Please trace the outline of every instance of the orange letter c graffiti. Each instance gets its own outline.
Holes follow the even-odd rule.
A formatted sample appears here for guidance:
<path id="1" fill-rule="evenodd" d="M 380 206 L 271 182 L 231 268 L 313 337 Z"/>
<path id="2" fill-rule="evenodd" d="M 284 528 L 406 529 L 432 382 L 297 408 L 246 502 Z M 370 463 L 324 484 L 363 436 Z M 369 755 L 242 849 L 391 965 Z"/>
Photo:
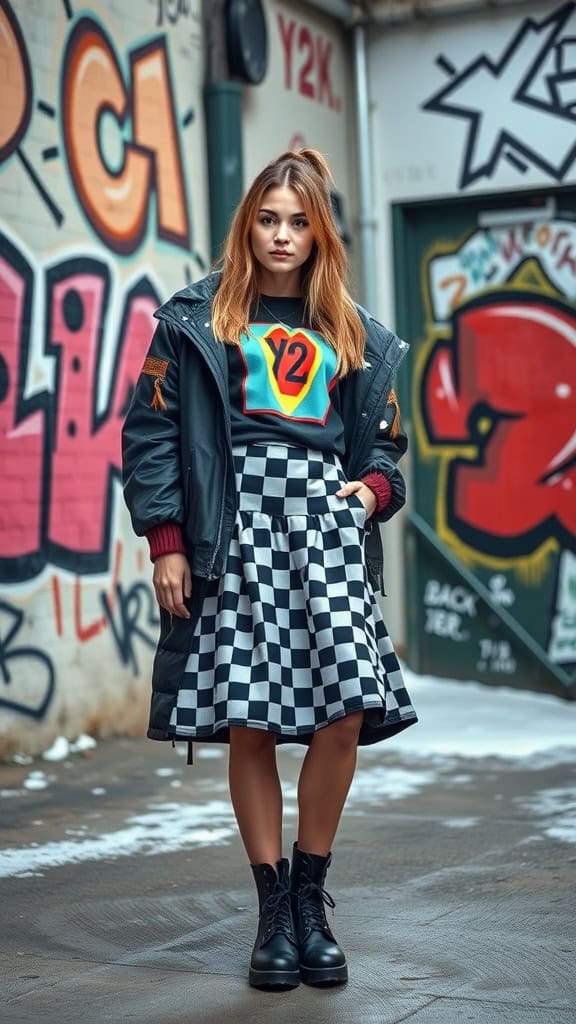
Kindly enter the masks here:
<path id="1" fill-rule="evenodd" d="M 189 248 L 189 224 L 183 171 L 164 39 L 155 40 L 139 53 L 132 55 L 132 96 L 126 87 L 115 52 L 103 29 L 90 18 L 82 18 L 71 33 L 64 57 L 62 75 L 62 120 L 65 145 L 70 171 L 77 194 L 86 215 L 99 237 L 115 252 L 129 254 L 137 249 L 145 235 L 152 187 L 157 191 L 157 230 L 160 237 L 184 248 Z M 123 164 L 117 172 L 108 169 L 100 144 L 101 117 L 106 113 L 114 115 L 120 129 L 132 123 L 133 142 L 124 142 Z M 146 73 L 138 73 L 143 63 Z"/>

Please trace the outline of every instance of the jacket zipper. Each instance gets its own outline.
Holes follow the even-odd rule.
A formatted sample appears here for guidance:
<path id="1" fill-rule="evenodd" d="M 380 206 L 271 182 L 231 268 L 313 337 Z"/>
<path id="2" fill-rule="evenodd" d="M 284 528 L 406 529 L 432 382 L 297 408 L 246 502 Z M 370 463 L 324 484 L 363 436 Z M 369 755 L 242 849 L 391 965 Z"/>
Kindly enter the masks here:
<path id="1" fill-rule="evenodd" d="M 384 367 L 382 379 L 386 379 L 390 385 L 398 368 L 402 360 L 402 356 L 397 353 L 394 360 L 391 364 L 381 356 L 381 368 Z M 372 432 L 372 425 L 376 420 L 378 416 L 378 401 L 374 406 L 374 410 L 371 416 L 365 424 L 361 437 L 361 441 L 358 442 L 357 449 L 359 452 L 363 444 L 365 437 Z M 364 404 L 366 404 L 369 396 L 376 387 L 379 375 L 379 370 L 372 378 L 369 384 Z M 379 323 L 370 316 L 367 330 L 370 330 L 370 324 L 375 324 Z M 405 342 L 400 341 L 400 348 L 408 348 Z M 385 372 L 386 368 L 388 371 L 387 375 Z"/>
<path id="2" fill-rule="evenodd" d="M 225 467 L 223 477 L 218 528 L 216 540 L 211 559 L 208 568 L 208 580 L 213 580 L 219 578 L 213 574 L 213 570 L 216 559 L 220 549 L 221 539 L 223 526 L 225 495 L 227 478 L 228 464 L 227 453 L 225 450 Z"/>
<path id="3" fill-rule="evenodd" d="M 360 467 L 360 455 L 364 446 L 364 439 L 372 433 L 372 425 L 378 417 L 378 403 L 374 403 L 374 409 L 370 417 L 367 416 L 361 436 L 355 445 L 354 460 L 350 460 L 352 466 L 355 471 L 353 479 L 355 478 Z M 368 404 L 368 399 L 376 388 L 377 380 L 376 376 L 370 381 L 363 404 Z"/>
<path id="4" fill-rule="evenodd" d="M 217 536 L 208 568 L 207 580 L 213 580 L 219 578 L 212 573 L 220 549 L 223 526 L 225 497 L 228 468 L 228 450 L 224 449 L 225 463 L 221 495 Z M 164 319 L 171 321 L 177 327 L 187 333 L 200 353 L 211 373 L 216 384 L 222 403 L 223 410 L 227 409 L 223 386 L 210 360 L 206 358 L 202 349 L 187 324 L 183 325 L 175 316 L 165 314 Z M 231 446 L 230 437 L 228 439 L 229 448 Z"/>

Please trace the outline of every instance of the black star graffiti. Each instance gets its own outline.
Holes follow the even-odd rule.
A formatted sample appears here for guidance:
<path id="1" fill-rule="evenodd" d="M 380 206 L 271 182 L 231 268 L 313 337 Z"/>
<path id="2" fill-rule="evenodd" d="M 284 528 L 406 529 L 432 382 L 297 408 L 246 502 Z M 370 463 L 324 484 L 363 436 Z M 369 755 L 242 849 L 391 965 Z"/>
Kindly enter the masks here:
<path id="1" fill-rule="evenodd" d="M 495 62 L 482 54 L 458 73 L 449 57 L 439 56 L 436 63 L 453 79 L 422 105 L 423 110 L 468 120 L 469 125 L 460 177 L 460 188 L 464 188 L 481 178 L 489 178 L 496 172 L 500 159 L 506 159 L 523 173 L 530 164 L 539 168 L 556 181 L 561 181 L 576 157 L 576 3 L 571 0 L 540 21 L 530 17 L 524 20 L 499 61 Z"/>

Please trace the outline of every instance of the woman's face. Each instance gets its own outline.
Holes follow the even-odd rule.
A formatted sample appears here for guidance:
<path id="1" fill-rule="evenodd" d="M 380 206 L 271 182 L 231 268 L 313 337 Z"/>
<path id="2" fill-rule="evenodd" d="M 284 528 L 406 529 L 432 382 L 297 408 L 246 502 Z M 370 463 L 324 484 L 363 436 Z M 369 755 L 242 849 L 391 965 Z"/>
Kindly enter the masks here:
<path id="1" fill-rule="evenodd" d="M 277 293 L 288 294 L 293 288 L 296 295 L 299 291 L 300 269 L 310 255 L 314 242 L 313 233 L 303 209 L 301 200 L 296 192 L 287 185 L 268 189 L 264 194 L 250 233 L 251 246 L 258 264 L 260 290 L 266 293 Z"/>

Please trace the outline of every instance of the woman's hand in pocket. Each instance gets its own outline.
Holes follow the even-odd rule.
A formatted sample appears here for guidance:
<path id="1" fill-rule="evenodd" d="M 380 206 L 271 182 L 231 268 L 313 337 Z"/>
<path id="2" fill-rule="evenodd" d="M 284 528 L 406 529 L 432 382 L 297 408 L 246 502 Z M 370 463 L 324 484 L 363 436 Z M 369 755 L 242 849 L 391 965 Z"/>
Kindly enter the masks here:
<path id="1" fill-rule="evenodd" d="M 181 553 L 169 553 L 157 557 L 154 563 L 153 584 L 158 604 L 172 615 L 184 618 L 190 618 L 190 614 L 183 600 L 191 598 L 192 584 L 190 566 L 185 555 Z"/>
<path id="2" fill-rule="evenodd" d="M 368 519 L 372 516 L 376 509 L 377 505 L 377 500 L 373 491 L 361 481 L 349 481 L 337 492 L 337 496 L 343 498 L 351 495 L 356 494 L 366 509 Z"/>

